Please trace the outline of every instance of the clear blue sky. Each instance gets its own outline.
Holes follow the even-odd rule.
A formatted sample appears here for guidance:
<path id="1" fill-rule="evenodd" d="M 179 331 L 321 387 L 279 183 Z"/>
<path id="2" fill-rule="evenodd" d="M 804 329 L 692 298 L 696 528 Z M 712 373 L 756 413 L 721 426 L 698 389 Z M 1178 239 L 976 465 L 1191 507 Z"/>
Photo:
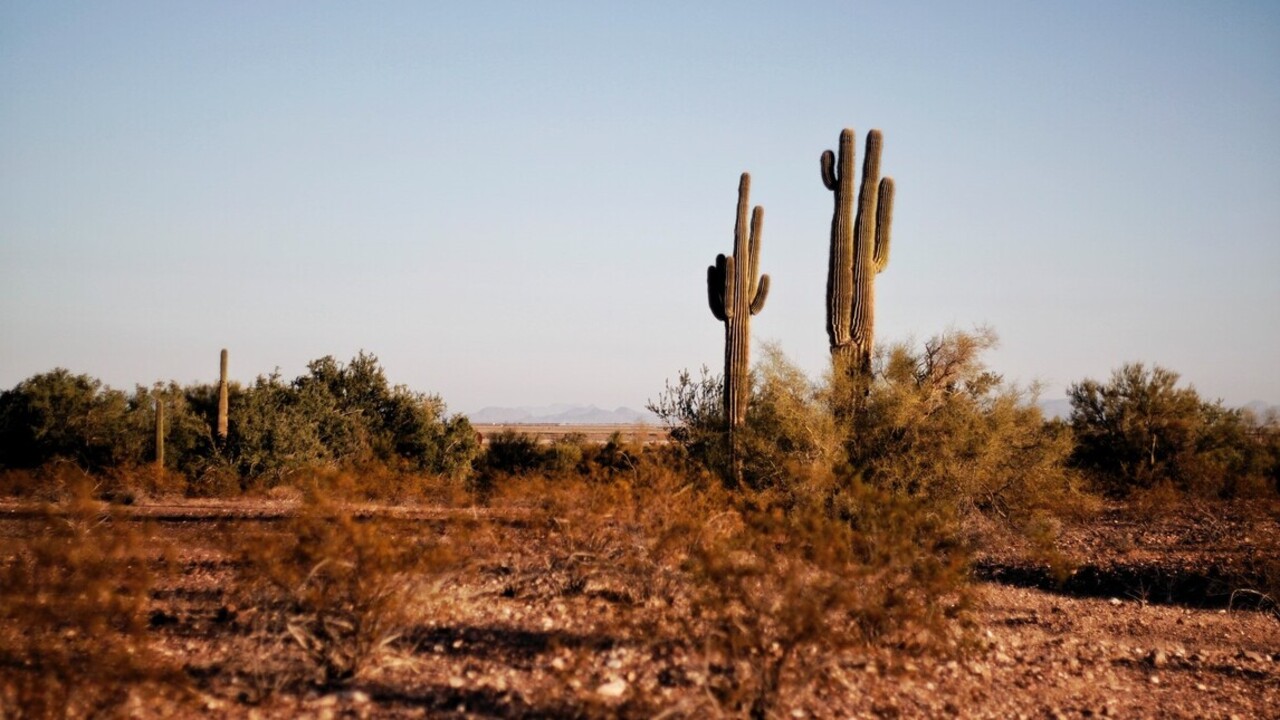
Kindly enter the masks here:
<path id="1" fill-rule="evenodd" d="M 1212 399 L 1280 401 L 1280 2 L 557 2 L 0 2 L 0 388 L 60 365 L 125 388 L 159 379 L 215 381 L 219 348 L 230 348 L 233 377 L 245 381 L 278 367 L 290 378 L 316 357 L 374 351 L 394 381 L 441 394 L 453 409 L 560 402 L 639 407 L 682 367 L 720 366 L 722 331 L 706 306 L 705 267 L 731 244 L 738 173 L 753 173 L 753 201 L 766 207 L 762 268 L 775 279 L 769 303 L 752 327 L 816 376 L 827 362 L 823 301 L 831 197 L 820 181 L 818 158 L 845 126 L 885 131 L 884 170 L 898 182 L 892 263 L 878 279 L 877 328 L 882 342 L 989 323 L 1003 340 L 989 361 L 1010 379 L 1045 381 L 1047 397 L 1132 359 L 1170 366 Z"/>

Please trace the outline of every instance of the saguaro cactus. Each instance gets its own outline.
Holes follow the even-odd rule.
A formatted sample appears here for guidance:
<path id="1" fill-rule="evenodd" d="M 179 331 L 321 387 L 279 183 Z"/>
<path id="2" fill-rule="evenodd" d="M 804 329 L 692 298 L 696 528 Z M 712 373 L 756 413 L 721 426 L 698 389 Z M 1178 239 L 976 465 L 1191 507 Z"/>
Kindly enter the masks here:
<path id="1" fill-rule="evenodd" d="M 821 171 L 823 182 L 834 195 L 834 210 L 831 233 L 827 295 L 827 328 L 831 351 L 837 372 L 856 379 L 864 392 L 870 377 L 874 335 L 874 279 L 888 264 L 894 192 L 894 183 L 891 177 L 878 178 L 883 135 L 875 128 L 867 134 L 860 190 L 856 199 L 857 211 L 854 216 L 855 132 L 845 128 L 840 134 L 838 162 L 833 151 L 827 150 L 821 155 Z"/>
<path id="2" fill-rule="evenodd" d="M 218 389 L 217 436 L 220 441 L 226 441 L 228 434 L 228 382 L 227 378 L 228 370 L 228 350 L 223 348 L 220 355 L 220 377 Z"/>
<path id="3" fill-rule="evenodd" d="M 759 206 L 754 207 L 748 228 L 750 176 L 744 172 L 740 179 L 733 251 L 731 256 L 717 255 L 715 264 L 708 268 L 707 278 L 709 303 L 713 315 L 725 325 L 724 410 L 732 441 L 733 430 L 745 420 L 749 389 L 749 340 L 750 316 L 758 314 L 763 308 L 769 288 L 769 275 L 759 275 L 760 237 L 764 210 Z"/>
<path id="4" fill-rule="evenodd" d="M 155 400 L 155 464 L 157 469 L 162 469 L 164 465 L 165 423 L 165 419 L 164 400 L 162 395 L 157 393 Z"/>

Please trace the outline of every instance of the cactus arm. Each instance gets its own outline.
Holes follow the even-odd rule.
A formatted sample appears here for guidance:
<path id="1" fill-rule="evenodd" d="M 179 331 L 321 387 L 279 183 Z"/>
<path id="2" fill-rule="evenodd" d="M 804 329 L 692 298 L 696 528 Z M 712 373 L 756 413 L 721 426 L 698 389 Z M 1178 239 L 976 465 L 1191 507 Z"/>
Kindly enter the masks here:
<path id="1" fill-rule="evenodd" d="M 876 216 L 876 226 L 874 256 L 875 269 L 877 273 L 884 270 L 889 261 L 891 231 L 895 185 L 892 177 L 885 177 L 880 182 L 878 204 Z"/>
<path id="2" fill-rule="evenodd" d="M 828 190 L 835 191 L 838 187 L 835 169 L 835 158 L 834 154 L 831 150 L 827 150 L 822 153 L 820 160 L 822 180 L 825 186 Z"/>
<path id="3" fill-rule="evenodd" d="M 717 264 L 707 267 L 707 284 L 709 305 L 713 315 L 716 319 L 722 322 L 726 320 L 724 301 L 723 295 L 724 287 L 723 267 L 721 262 L 718 258 Z"/>
<path id="4" fill-rule="evenodd" d="M 878 201 L 879 164 L 882 145 L 882 135 L 878 129 L 867 132 L 866 147 L 854 229 L 854 238 L 858 248 L 870 248 L 874 240 L 874 223 Z"/>
<path id="5" fill-rule="evenodd" d="M 748 273 L 746 279 L 749 286 L 748 291 L 748 301 L 755 296 L 759 277 L 759 265 L 761 234 L 764 211 L 761 206 L 756 206 L 753 210 L 751 218 L 749 245 L 749 258 Z"/>
<path id="6" fill-rule="evenodd" d="M 750 304 L 750 315 L 757 315 L 763 309 L 768 292 L 770 279 L 768 273 L 760 277 L 755 295 Z"/>

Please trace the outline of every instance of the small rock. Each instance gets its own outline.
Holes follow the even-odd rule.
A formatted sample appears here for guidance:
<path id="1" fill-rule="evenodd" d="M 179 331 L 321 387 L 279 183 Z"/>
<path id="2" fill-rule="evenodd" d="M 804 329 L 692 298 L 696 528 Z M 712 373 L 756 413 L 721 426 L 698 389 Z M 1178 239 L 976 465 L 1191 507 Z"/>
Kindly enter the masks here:
<path id="1" fill-rule="evenodd" d="M 1152 650 L 1147 656 L 1146 660 L 1151 667 L 1156 669 L 1160 669 L 1164 667 L 1168 664 L 1168 659 L 1165 653 L 1160 650 Z"/>
<path id="2" fill-rule="evenodd" d="M 461 688 L 465 685 L 465 680 L 461 677 L 457 676 L 451 676 L 448 681 L 450 688 L 457 689 Z"/>
<path id="3" fill-rule="evenodd" d="M 370 702 L 371 698 L 366 692 L 358 690 L 350 692 L 348 696 L 351 702 L 358 705 L 366 704 Z"/>
<path id="4" fill-rule="evenodd" d="M 607 698 L 618 698 L 625 694 L 628 688 L 628 684 L 625 680 L 617 679 L 600 685 L 595 692 L 602 697 Z"/>
<path id="5" fill-rule="evenodd" d="M 1158 675 L 1151 675 L 1148 679 L 1149 683 L 1153 685 L 1160 685 L 1160 679 Z"/>
<path id="6" fill-rule="evenodd" d="M 1114 598 L 1110 598 L 1108 602 L 1113 606 L 1119 606 L 1123 603 L 1120 599 L 1112 597 Z"/>

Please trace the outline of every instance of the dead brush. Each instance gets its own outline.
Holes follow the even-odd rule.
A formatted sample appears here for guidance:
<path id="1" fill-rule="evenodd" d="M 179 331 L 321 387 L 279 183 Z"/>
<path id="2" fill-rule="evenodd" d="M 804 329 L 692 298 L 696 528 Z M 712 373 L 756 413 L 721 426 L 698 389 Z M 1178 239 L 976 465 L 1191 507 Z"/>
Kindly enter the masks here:
<path id="1" fill-rule="evenodd" d="M 858 505 L 780 502 L 777 496 L 764 493 L 723 497 L 717 512 L 670 527 L 666 544 L 676 543 L 686 581 L 684 601 L 672 610 L 682 622 L 692 651 L 702 653 L 708 701 L 714 709 L 759 718 L 774 716 L 785 690 L 820 668 L 833 652 L 853 647 L 883 644 L 918 652 L 944 647 L 951 632 L 951 622 L 967 605 L 963 554 L 927 540 L 938 528 L 927 528 L 904 508 L 894 507 L 889 496 L 877 497 L 858 489 Z M 832 507 L 862 507 L 856 517 Z"/>
<path id="2" fill-rule="evenodd" d="M 456 553 L 424 526 L 372 516 L 359 518 L 348 508 L 313 497 L 283 527 L 250 534 L 239 539 L 242 604 L 259 608 L 252 632 L 266 634 L 264 641 L 285 636 L 294 642 L 316 673 L 315 680 L 326 688 L 347 683 L 374 665 L 428 607 L 427 592 L 452 564 Z"/>
<path id="3" fill-rule="evenodd" d="M 111 516 L 108 508 L 81 494 L 60 507 L 50 506 L 42 517 L 30 521 L 23 536 L 7 541 L 0 557 L 0 719 L 90 717 L 118 713 L 127 701 L 154 701 L 164 695 L 173 703 L 184 698 L 185 683 L 180 673 L 153 650 L 147 637 L 146 607 L 156 579 L 157 555 L 164 551 L 143 546 L 143 533 Z"/>
<path id="4" fill-rule="evenodd" d="M 525 547 L 508 547 L 508 554 L 514 558 L 511 591 L 527 595 L 563 596 L 586 595 L 626 605 L 644 604 L 656 598 L 672 598 L 674 577 L 655 550 L 673 513 L 668 506 L 688 500 L 688 479 L 656 463 L 639 462 L 629 481 L 603 471 L 586 477 L 526 478 L 511 481 L 490 499 L 494 509 L 524 511 L 527 524 L 537 535 L 536 551 Z"/>

